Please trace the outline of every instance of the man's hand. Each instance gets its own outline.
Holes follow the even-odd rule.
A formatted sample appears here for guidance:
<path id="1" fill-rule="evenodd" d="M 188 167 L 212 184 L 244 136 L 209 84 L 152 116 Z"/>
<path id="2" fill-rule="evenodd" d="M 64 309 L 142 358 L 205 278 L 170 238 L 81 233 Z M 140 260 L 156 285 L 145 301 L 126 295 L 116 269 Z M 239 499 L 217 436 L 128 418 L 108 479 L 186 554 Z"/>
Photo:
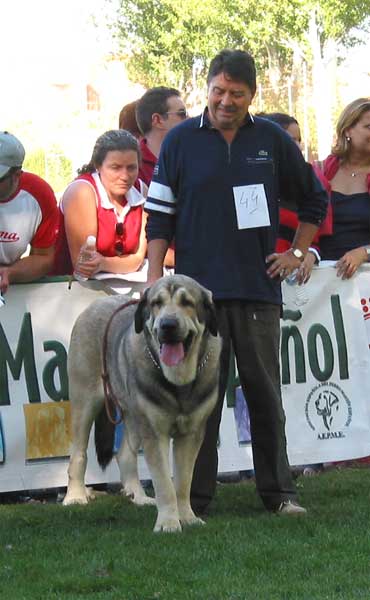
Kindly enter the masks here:
<path id="1" fill-rule="evenodd" d="M 267 270 L 267 274 L 272 278 L 279 278 L 280 281 L 282 281 L 290 275 L 294 271 L 300 267 L 302 263 L 297 257 L 296 258 L 290 249 L 283 253 L 274 253 L 266 257 L 266 263 L 270 265 Z"/>
<path id="2" fill-rule="evenodd" d="M 0 266 L 0 290 L 1 294 L 5 294 L 9 286 L 9 270 L 8 268 L 4 266 Z"/>
<path id="3" fill-rule="evenodd" d="M 305 284 L 309 281 L 313 268 L 316 262 L 316 258 L 317 258 L 315 254 L 309 250 L 306 255 L 298 270 L 297 275 L 297 281 L 299 285 Z"/>

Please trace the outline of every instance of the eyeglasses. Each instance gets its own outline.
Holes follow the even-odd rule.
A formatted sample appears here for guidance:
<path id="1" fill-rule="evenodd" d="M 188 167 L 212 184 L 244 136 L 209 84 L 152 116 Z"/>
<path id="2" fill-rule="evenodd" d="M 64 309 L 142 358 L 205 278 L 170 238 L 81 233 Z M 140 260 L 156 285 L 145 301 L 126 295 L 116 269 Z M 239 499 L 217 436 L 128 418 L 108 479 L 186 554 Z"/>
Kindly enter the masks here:
<path id="1" fill-rule="evenodd" d="M 187 118 L 188 116 L 186 109 L 180 109 L 177 111 L 167 111 L 163 114 L 169 115 L 173 114 L 178 116 L 179 117 L 183 120 Z"/>
<path id="2" fill-rule="evenodd" d="M 124 223 L 120 222 L 117 222 L 115 227 L 115 231 L 116 235 L 122 237 L 124 234 L 125 229 L 124 227 Z M 115 250 L 117 254 L 118 255 L 122 255 L 124 251 L 124 246 L 122 240 L 120 240 L 115 242 Z"/>

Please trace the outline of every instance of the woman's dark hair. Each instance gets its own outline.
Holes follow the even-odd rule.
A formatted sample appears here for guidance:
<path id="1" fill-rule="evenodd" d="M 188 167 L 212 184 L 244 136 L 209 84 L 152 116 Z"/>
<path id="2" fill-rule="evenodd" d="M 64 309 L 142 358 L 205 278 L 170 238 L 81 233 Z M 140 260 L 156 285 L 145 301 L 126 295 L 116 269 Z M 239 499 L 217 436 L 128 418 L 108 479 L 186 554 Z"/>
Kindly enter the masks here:
<path id="1" fill-rule="evenodd" d="M 119 130 L 110 130 L 101 135 L 96 141 L 91 158 L 89 163 L 84 165 L 78 170 L 78 174 L 91 173 L 101 166 L 105 159 L 109 151 L 124 151 L 131 150 L 137 153 L 139 164 L 141 160 L 141 154 L 139 144 L 136 138 L 129 132 L 120 128 Z"/>
<path id="2" fill-rule="evenodd" d="M 298 121 L 293 117 L 285 113 L 273 112 L 275 113 L 259 113 L 255 116 L 260 116 L 278 124 L 284 129 L 287 129 L 291 124 L 295 124 L 299 125 Z"/>
<path id="3" fill-rule="evenodd" d="M 207 79 L 207 85 L 209 85 L 212 79 L 221 73 L 225 73 L 227 76 L 236 81 L 245 83 L 250 89 L 253 95 L 256 90 L 256 71 L 254 59 L 249 53 L 241 50 L 234 50 L 224 49 L 212 60 L 209 69 Z"/>

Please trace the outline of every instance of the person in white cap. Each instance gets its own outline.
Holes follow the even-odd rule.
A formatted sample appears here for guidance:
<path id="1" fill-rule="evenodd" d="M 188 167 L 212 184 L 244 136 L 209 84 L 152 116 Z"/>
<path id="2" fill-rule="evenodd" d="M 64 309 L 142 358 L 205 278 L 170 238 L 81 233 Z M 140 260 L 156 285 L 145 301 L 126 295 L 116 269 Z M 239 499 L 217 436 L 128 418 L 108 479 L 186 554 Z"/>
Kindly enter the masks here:
<path id="1" fill-rule="evenodd" d="M 22 171 L 22 166 L 25 155 L 25 149 L 19 140 L 11 134 L 5 131 L 0 133 L 0 292 L 5 293 L 10 283 L 33 281 L 47 274 L 52 269 L 54 254 L 54 246 L 58 225 L 58 212 L 56 200 L 53 190 L 46 181 L 34 174 Z M 29 245 L 30 253 L 24 257 Z"/>

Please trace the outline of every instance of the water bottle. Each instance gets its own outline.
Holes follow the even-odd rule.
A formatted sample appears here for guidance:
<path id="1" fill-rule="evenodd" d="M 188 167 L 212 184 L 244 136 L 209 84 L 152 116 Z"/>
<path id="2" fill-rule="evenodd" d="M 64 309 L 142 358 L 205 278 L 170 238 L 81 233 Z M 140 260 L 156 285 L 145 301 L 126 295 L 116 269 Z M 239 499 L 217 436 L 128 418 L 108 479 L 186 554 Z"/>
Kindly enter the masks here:
<path id="1" fill-rule="evenodd" d="M 289 285 L 295 285 L 298 283 L 297 279 L 298 269 L 296 269 L 292 271 L 292 272 L 289 276 L 285 278 L 285 282 Z"/>
<path id="2" fill-rule="evenodd" d="M 85 262 L 91 260 L 93 254 L 96 250 L 96 236 L 89 235 L 86 240 L 85 244 L 81 247 L 79 255 L 76 264 L 73 274 L 74 279 L 81 282 L 88 280 L 88 277 L 81 275 L 78 270 L 79 266 Z"/>

